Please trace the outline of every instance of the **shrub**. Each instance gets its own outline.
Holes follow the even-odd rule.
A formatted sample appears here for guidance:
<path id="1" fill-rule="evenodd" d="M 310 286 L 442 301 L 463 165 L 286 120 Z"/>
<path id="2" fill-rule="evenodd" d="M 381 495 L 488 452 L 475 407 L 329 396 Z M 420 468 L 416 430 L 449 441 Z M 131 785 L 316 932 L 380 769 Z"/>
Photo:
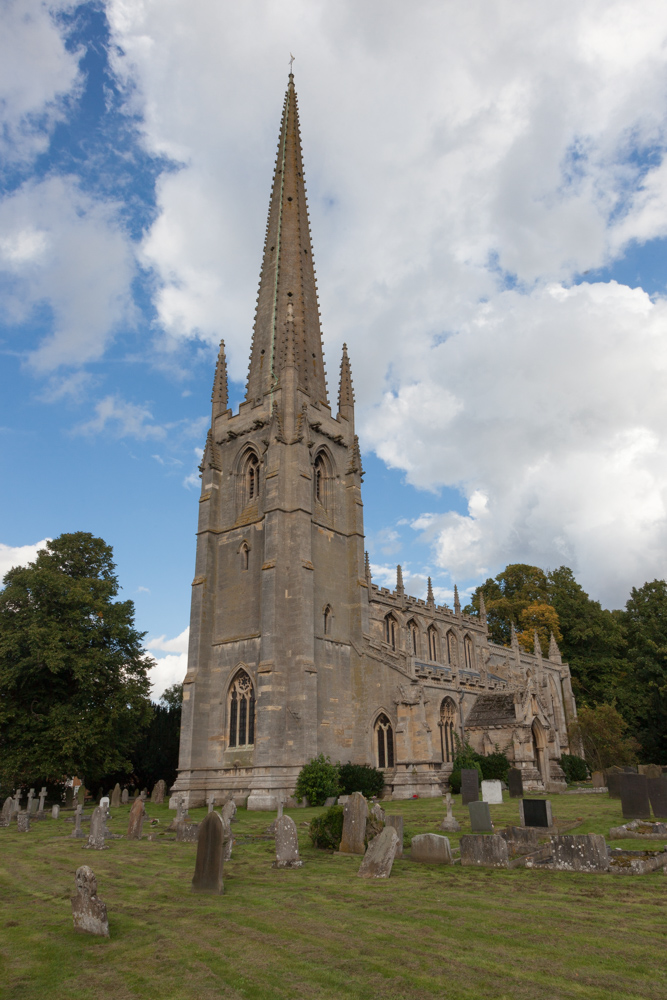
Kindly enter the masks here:
<path id="1" fill-rule="evenodd" d="M 457 794 L 461 792 L 461 773 L 462 767 L 465 768 L 476 769 L 479 774 L 480 782 L 483 778 L 482 768 L 478 761 L 464 763 L 462 766 L 455 767 L 449 778 L 449 787 L 452 793 Z"/>
<path id="2" fill-rule="evenodd" d="M 339 770 L 338 765 L 332 764 L 330 758 L 321 754 L 302 767 L 297 779 L 296 788 L 296 798 L 306 797 L 311 806 L 322 806 L 328 797 L 337 795 L 339 790 Z"/>
<path id="3" fill-rule="evenodd" d="M 458 794 L 461 788 L 461 769 L 474 769 L 478 770 L 480 781 L 483 777 L 482 768 L 480 762 L 481 758 L 473 749 L 467 740 L 463 742 L 456 733 L 454 736 L 456 747 L 456 751 L 453 762 L 453 770 L 449 778 L 449 787 L 453 793 Z"/>
<path id="4" fill-rule="evenodd" d="M 373 796 L 380 796 L 384 787 L 384 776 L 381 771 L 367 764 L 357 765 L 348 762 L 340 767 L 340 789 L 342 794 L 351 794 L 356 791 L 362 792 L 367 799 Z"/>
<path id="5" fill-rule="evenodd" d="M 566 779 L 568 783 L 579 781 L 584 781 L 588 778 L 589 770 L 585 760 L 580 756 L 573 754 L 563 754 L 558 762 L 565 774 Z"/>
<path id="6" fill-rule="evenodd" d="M 481 767 L 482 773 L 484 780 L 492 780 L 496 779 L 505 782 L 507 781 L 508 774 L 510 767 L 510 763 L 505 753 L 499 750 L 496 744 L 495 752 L 486 756 L 479 756 L 477 759 Z"/>
<path id="7" fill-rule="evenodd" d="M 333 805 L 310 822 L 309 833 L 312 843 L 316 848 L 338 850 L 342 836 L 344 811 L 342 806 Z"/>

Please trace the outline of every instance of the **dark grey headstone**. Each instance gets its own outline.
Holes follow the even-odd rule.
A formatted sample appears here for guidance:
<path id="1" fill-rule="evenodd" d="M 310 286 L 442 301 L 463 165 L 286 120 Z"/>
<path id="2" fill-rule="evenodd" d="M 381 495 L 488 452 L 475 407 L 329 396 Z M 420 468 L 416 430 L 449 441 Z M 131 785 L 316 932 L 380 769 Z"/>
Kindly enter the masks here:
<path id="1" fill-rule="evenodd" d="M 92 813 L 90 823 L 90 831 L 88 839 L 88 843 L 84 846 L 85 848 L 101 850 L 106 849 L 105 840 L 106 814 L 105 808 L 101 806 L 97 806 Z"/>
<path id="2" fill-rule="evenodd" d="M 358 877 L 371 878 L 388 878 L 391 872 L 398 842 L 398 836 L 394 827 L 386 826 L 369 844 L 358 873 Z"/>
<path id="3" fill-rule="evenodd" d="M 510 768 L 508 775 L 508 783 L 509 793 L 511 798 L 523 798 L 523 782 L 521 769 L 515 768 Z"/>
<path id="4" fill-rule="evenodd" d="M 97 895 L 97 885 L 95 875 L 88 866 L 82 866 L 76 870 L 75 880 L 77 895 L 71 898 L 73 921 L 75 931 L 94 934 L 109 937 L 109 929 L 106 905 Z"/>
<path id="5" fill-rule="evenodd" d="M 395 857 L 400 859 L 403 855 L 403 843 L 404 839 L 403 826 L 404 821 L 402 815 L 396 814 L 387 814 L 385 818 L 386 827 L 392 827 L 397 831 L 398 841 Z"/>
<path id="6" fill-rule="evenodd" d="M 410 856 L 412 861 L 433 864 L 452 864 L 453 860 L 450 843 L 447 837 L 431 833 L 414 836 L 411 842 L 411 852 Z"/>
<path id="7" fill-rule="evenodd" d="M 471 828 L 472 832 L 481 832 L 485 831 L 490 832 L 494 829 L 491 819 L 489 804 L 483 801 L 470 802 L 468 806 L 470 816 Z"/>
<path id="8" fill-rule="evenodd" d="M 223 854 L 225 839 L 225 826 L 219 813 L 214 812 L 207 814 L 199 826 L 199 832 L 195 870 L 192 882 L 192 890 L 199 892 L 208 892 L 218 894 L 223 893 Z"/>
<path id="9" fill-rule="evenodd" d="M 466 805 L 471 802 L 475 802 L 479 800 L 479 772 L 474 769 L 461 769 L 461 783 L 462 805 Z"/>
<path id="10" fill-rule="evenodd" d="M 608 791 L 609 797 L 615 799 L 620 799 L 620 776 L 621 772 L 614 770 L 606 770 L 605 775 L 606 784 Z"/>
<path id="11" fill-rule="evenodd" d="M 650 818 L 650 804 L 646 777 L 632 772 L 626 772 L 620 775 L 620 793 L 623 818 L 628 819 Z"/>
<path id="12" fill-rule="evenodd" d="M 584 872 L 603 872 L 609 870 L 609 860 L 607 847 L 604 835 L 600 834 L 589 834 L 587 835 L 567 835 L 551 837 L 551 848 L 554 868 L 561 870 Z"/>
<path id="13" fill-rule="evenodd" d="M 460 842 L 461 865 L 466 866 L 473 866 L 507 868 L 509 863 L 508 842 L 499 835 L 487 836 L 483 834 L 462 835 Z"/>
<path id="14" fill-rule="evenodd" d="M 538 799 L 527 799 L 523 798 L 520 803 L 520 813 L 523 826 L 534 827 L 548 828 L 552 826 L 551 804 L 548 800 Z"/>
<path id="15" fill-rule="evenodd" d="M 647 786 L 649 798 L 653 813 L 656 818 L 667 818 L 667 777 L 647 777 Z"/>

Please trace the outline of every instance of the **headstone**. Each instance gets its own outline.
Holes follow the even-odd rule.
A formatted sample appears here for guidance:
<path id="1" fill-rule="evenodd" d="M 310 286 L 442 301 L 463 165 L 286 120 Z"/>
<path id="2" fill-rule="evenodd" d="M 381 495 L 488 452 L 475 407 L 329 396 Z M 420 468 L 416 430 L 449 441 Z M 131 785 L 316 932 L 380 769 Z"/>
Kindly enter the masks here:
<path id="1" fill-rule="evenodd" d="M 447 792 L 445 796 L 444 801 L 447 810 L 447 814 L 440 825 L 440 829 L 447 832 L 459 832 L 461 829 L 461 824 L 453 817 L 453 799 L 451 793 Z"/>
<path id="2" fill-rule="evenodd" d="M 472 802 L 479 800 L 479 772 L 474 768 L 465 768 L 461 770 L 461 785 L 462 805 L 466 805 Z"/>
<path id="3" fill-rule="evenodd" d="M 659 777 L 647 777 L 647 789 L 653 813 L 656 818 L 667 818 L 667 778 L 661 776 Z"/>
<path id="4" fill-rule="evenodd" d="M 644 766 L 644 770 L 638 773 L 644 773 L 647 779 L 658 778 L 662 777 L 662 766 L 655 764 L 649 764 Z"/>
<path id="5" fill-rule="evenodd" d="M 523 784 L 522 771 L 518 768 L 514 767 L 509 769 L 508 776 L 508 782 L 509 794 L 511 798 L 523 798 Z"/>
<path id="6" fill-rule="evenodd" d="M 225 831 L 222 817 L 216 812 L 208 813 L 199 827 L 199 835 L 197 843 L 197 852 L 194 876 L 192 880 L 192 890 L 199 892 L 209 892 L 219 894 L 223 893 L 223 852 Z"/>
<path id="7" fill-rule="evenodd" d="M 211 793 L 207 799 L 208 809 L 208 813 L 212 812 L 215 806 L 215 794 Z"/>
<path id="8" fill-rule="evenodd" d="M 482 780 L 481 785 L 482 801 L 489 804 L 503 804 L 502 791 L 502 782 L 499 780 Z"/>
<path id="9" fill-rule="evenodd" d="M 164 804 L 166 788 L 166 784 L 163 779 L 159 779 L 152 790 L 151 797 L 151 801 L 155 804 Z"/>
<path id="10" fill-rule="evenodd" d="M 500 835 L 488 836 L 481 834 L 462 835 L 460 842 L 461 864 L 465 866 L 472 866 L 502 868 L 507 868 L 509 863 L 508 842 Z"/>
<path id="11" fill-rule="evenodd" d="M 65 791 L 65 809 L 70 809 L 74 807 L 74 789 L 70 786 L 66 786 Z"/>
<path id="12" fill-rule="evenodd" d="M 104 812 L 108 814 L 110 807 L 110 800 L 109 796 L 103 796 L 100 800 L 99 805 L 106 811 Z"/>
<path id="13" fill-rule="evenodd" d="M 493 825 L 491 819 L 489 804 L 486 801 L 470 802 L 468 806 L 470 816 L 471 830 L 474 832 L 493 832 Z"/>
<path id="14" fill-rule="evenodd" d="M 368 842 L 380 833 L 385 825 L 385 813 L 376 801 L 370 807 L 368 811 L 368 816 L 366 824 L 366 841 Z"/>
<path id="15" fill-rule="evenodd" d="M 561 870 L 584 872 L 603 872 L 609 870 L 609 862 L 608 851 L 604 835 L 598 834 L 574 835 L 552 836 L 551 841 L 553 864 L 554 868 Z"/>
<path id="16" fill-rule="evenodd" d="M 623 769 L 616 766 L 612 766 L 604 770 L 606 784 L 610 798 L 620 799 L 620 774 L 623 773 Z"/>
<path id="17" fill-rule="evenodd" d="M 222 819 L 230 823 L 234 821 L 237 813 L 237 808 L 234 800 L 230 798 L 223 806 L 220 812 Z"/>
<path id="18" fill-rule="evenodd" d="M 386 878 L 390 876 L 398 844 L 398 835 L 396 829 L 391 826 L 385 826 L 379 834 L 370 842 L 358 872 L 358 877 L 369 878 Z M 353 796 L 361 793 L 353 793 Z"/>
<path id="19" fill-rule="evenodd" d="M 140 797 L 135 800 L 130 813 L 127 835 L 128 839 L 135 839 L 140 840 L 142 836 L 142 832 L 145 815 L 145 808 L 143 799 Z"/>
<path id="20" fill-rule="evenodd" d="M 386 826 L 394 828 L 397 832 L 398 840 L 395 857 L 400 859 L 403 855 L 404 837 L 403 829 L 404 825 L 404 819 L 402 815 L 398 814 L 387 814 L 385 818 Z"/>
<path id="21" fill-rule="evenodd" d="M 116 808 L 120 807 L 121 803 L 121 791 L 120 784 L 116 783 L 112 792 L 110 804 L 112 808 Z"/>
<path id="22" fill-rule="evenodd" d="M 60 809 L 60 805 L 55 803 L 52 807 L 52 819 L 57 820 L 59 819 Z"/>
<path id="23" fill-rule="evenodd" d="M 109 937 L 109 929 L 106 905 L 97 895 L 97 885 L 95 875 L 88 866 L 82 866 L 76 870 L 75 880 L 77 895 L 71 898 L 73 921 L 75 931 Z"/>
<path id="24" fill-rule="evenodd" d="M 594 771 L 592 774 L 592 783 L 593 787 L 597 788 L 601 788 L 606 787 L 606 781 L 605 777 L 604 772 L 600 771 Z"/>
<path id="25" fill-rule="evenodd" d="M 145 788 L 140 792 L 141 796 L 144 801 L 148 798 L 148 790 L 149 789 Z"/>
<path id="26" fill-rule="evenodd" d="M 365 850 L 364 844 L 366 827 L 366 821 L 368 817 L 368 808 L 366 800 L 361 792 L 353 792 L 344 806 L 343 829 L 339 852 L 344 853 L 364 855 Z"/>
<path id="27" fill-rule="evenodd" d="M 650 804 L 646 777 L 642 775 L 626 772 L 620 775 L 620 791 L 622 814 L 624 819 L 650 818 Z"/>
<path id="28" fill-rule="evenodd" d="M 521 822 L 521 826 L 534 827 L 549 828 L 553 825 L 551 805 L 550 801 L 541 799 L 524 799 L 519 802 L 519 807 Z"/>
<path id="29" fill-rule="evenodd" d="M 17 816 L 18 832 L 30 832 L 30 815 L 28 811 L 20 811 Z"/>
<path id="30" fill-rule="evenodd" d="M 136 799 L 139 795 L 140 793 L 138 788 L 135 788 L 133 795 L 133 798 Z"/>
<path id="31" fill-rule="evenodd" d="M 276 859 L 273 864 L 272 868 L 297 868 L 304 865 L 299 856 L 297 829 L 295 822 L 291 817 L 283 815 L 276 822 L 275 840 L 276 848 Z"/>
<path id="32" fill-rule="evenodd" d="M 223 821 L 224 831 L 223 862 L 231 860 L 234 840 L 234 838 L 231 823 Z"/>
<path id="33" fill-rule="evenodd" d="M 175 822 L 176 836 L 177 842 L 182 842 L 193 843 L 198 841 L 199 833 L 202 823 L 192 823 L 184 821 Z"/>
<path id="34" fill-rule="evenodd" d="M 6 827 L 10 826 L 14 810 L 14 801 L 12 797 L 7 797 L 3 805 L 1 814 L 0 815 L 0 827 Z"/>
<path id="35" fill-rule="evenodd" d="M 42 787 L 40 791 L 39 800 L 38 813 L 43 815 L 44 811 L 44 805 L 47 793 L 46 787 Z"/>
<path id="36" fill-rule="evenodd" d="M 538 849 L 538 831 L 534 828 L 509 826 L 499 833 L 507 842 L 508 846 L 508 850 L 511 857 L 522 856 L 533 852 Z"/>
<path id="37" fill-rule="evenodd" d="M 83 848 L 101 850 L 106 849 L 105 840 L 105 827 L 106 813 L 104 808 L 98 805 L 93 811 L 90 822 L 90 831 L 87 844 Z"/>
<path id="38" fill-rule="evenodd" d="M 75 815 L 75 827 L 71 835 L 72 837 L 77 838 L 82 838 L 84 835 L 81 825 L 83 808 L 81 805 L 77 805 Z"/>
<path id="39" fill-rule="evenodd" d="M 121 795 L 121 804 L 123 805 L 128 804 L 129 800 L 129 793 L 127 788 L 123 788 Z"/>
<path id="40" fill-rule="evenodd" d="M 410 857 L 412 861 L 417 862 L 435 864 L 452 864 L 453 859 L 449 840 L 447 837 L 431 833 L 414 836 L 411 842 L 411 852 Z"/>
<path id="41" fill-rule="evenodd" d="M 330 796 L 326 798 L 324 805 L 327 809 L 328 808 L 336 804 L 337 800 L 336 796 Z"/>
<path id="42" fill-rule="evenodd" d="M 76 797 L 78 803 L 83 807 L 85 803 L 85 795 L 86 793 L 84 785 L 80 784 L 77 788 Z"/>

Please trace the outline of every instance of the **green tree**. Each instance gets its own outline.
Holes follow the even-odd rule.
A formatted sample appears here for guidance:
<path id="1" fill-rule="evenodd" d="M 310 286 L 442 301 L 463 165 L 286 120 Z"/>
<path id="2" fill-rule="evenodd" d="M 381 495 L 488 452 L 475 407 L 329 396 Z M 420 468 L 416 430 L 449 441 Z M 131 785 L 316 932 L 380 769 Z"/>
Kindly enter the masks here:
<path id="1" fill-rule="evenodd" d="M 339 789 L 339 765 L 332 763 L 329 757 L 320 754 L 302 767 L 297 779 L 295 793 L 298 798 L 306 797 L 311 806 L 319 806 L 324 804 L 327 798 L 338 795 Z"/>
<path id="2" fill-rule="evenodd" d="M 528 652 L 532 653 L 534 649 L 534 636 L 537 635 L 543 655 L 547 657 L 552 634 L 558 644 L 562 639 L 559 617 L 555 607 L 543 601 L 533 601 L 520 611 L 519 616 L 520 631 L 518 635 L 519 644 Z"/>
<path id="3" fill-rule="evenodd" d="M 141 647 L 144 634 L 135 630 L 133 601 L 114 601 L 119 589 L 110 545 L 88 533 L 63 534 L 46 546 L 28 566 L 11 569 L 4 578 L 5 588 L 0 594 L 0 781 L 5 784 L 61 780 L 63 776 L 77 774 L 93 782 L 104 774 L 132 770 L 131 752 L 151 717 L 148 670 L 152 662 Z"/>
<path id="4" fill-rule="evenodd" d="M 165 780 L 168 789 L 176 779 L 178 765 L 182 704 L 182 684 L 174 684 L 163 692 L 159 704 L 152 706 L 152 715 L 149 726 L 133 751 L 132 756 L 134 764 L 134 779 L 140 787 L 151 787 L 160 779 Z"/>
<path id="5" fill-rule="evenodd" d="M 642 745 L 642 757 L 646 762 L 667 763 L 667 581 L 655 580 L 638 589 L 633 588 L 623 618 L 627 636 L 629 669 L 619 686 L 625 716 L 630 721 L 632 730 Z"/>
<path id="6" fill-rule="evenodd" d="M 472 600 L 472 605 L 463 609 L 467 613 L 479 613 L 479 594 L 483 592 L 490 634 L 493 641 L 506 645 L 511 642 L 511 624 L 520 629 L 521 614 L 529 605 L 549 603 L 547 577 L 542 569 L 525 564 L 510 564 L 494 578 L 490 578 L 475 591 Z M 531 651 L 533 639 L 531 630 L 530 641 Z"/>
<path id="7" fill-rule="evenodd" d="M 584 705 L 579 708 L 577 720 L 569 727 L 570 746 L 582 749 L 587 764 L 591 770 L 600 770 L 615 765 L 635 765 L 640 746 L 634 736 L 625 734 L 629 726 L 613 704 L 602 704 L 592 708 Z"/>

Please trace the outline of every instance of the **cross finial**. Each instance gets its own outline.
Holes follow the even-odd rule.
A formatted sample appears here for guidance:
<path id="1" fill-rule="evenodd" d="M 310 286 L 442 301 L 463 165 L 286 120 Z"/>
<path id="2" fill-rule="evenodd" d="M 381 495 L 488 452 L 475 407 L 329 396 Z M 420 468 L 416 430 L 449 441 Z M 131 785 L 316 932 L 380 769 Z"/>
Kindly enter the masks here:
<path id="1" fill-rule="evenodd" d="M 293 75 L 293 62 L 295 61 L 295 57 L 293 56 L 291 52 L 290 53 L 290 58 L 289 62 L 290 68 L 290 76 Z"/>

